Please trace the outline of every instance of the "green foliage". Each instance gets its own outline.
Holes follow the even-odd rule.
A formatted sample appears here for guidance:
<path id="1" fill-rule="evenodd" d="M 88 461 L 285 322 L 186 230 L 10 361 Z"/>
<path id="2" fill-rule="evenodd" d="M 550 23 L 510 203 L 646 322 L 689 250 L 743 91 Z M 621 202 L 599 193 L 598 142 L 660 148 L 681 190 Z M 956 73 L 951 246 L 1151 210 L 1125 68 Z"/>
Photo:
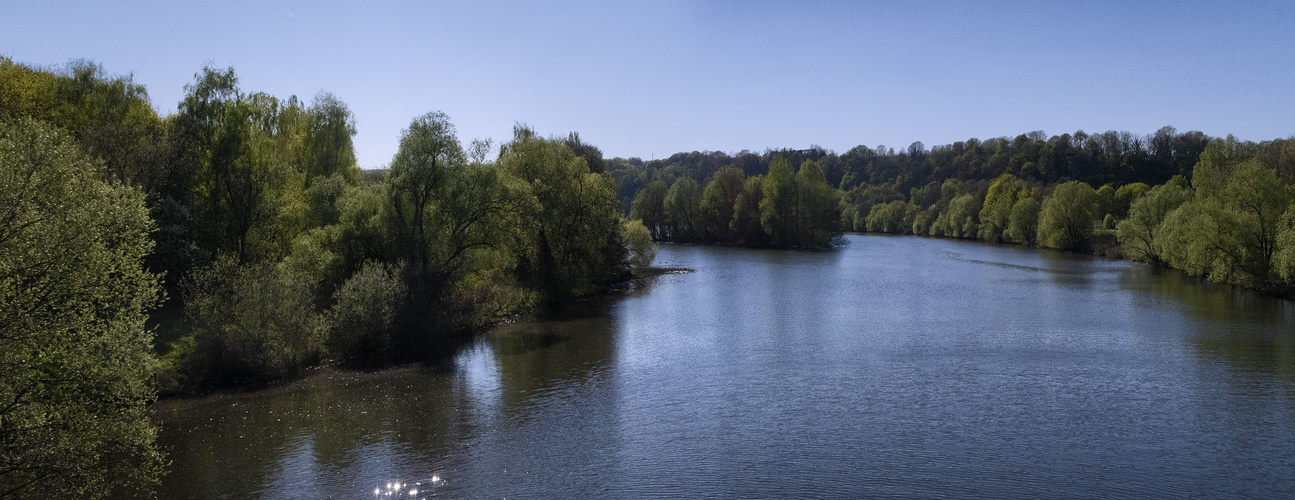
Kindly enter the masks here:
<path id="1" fill-rule="evenodd" d="M 665 240 L 669 233 L 664 206 L 664 202 L 668 188 L 662 180 L 655 180 L 648 184 L 635 195 L 631 204 L 630 218 L 641 220 L 652 235 L 654 240 Z"/>
<path id="2" fill-rule="evenodd" d="M 1008 223 L 1007 236 L 1010 241 L 1024 245 L 1031 245 L 1037 242 L 1036 236 L 1039 214 L 1041 210 L 1041 206 L 1037 199 L 1029 196 L 1016 202 L 1012 208 Z"/>
<path id="3" fill-rule="evenodd" d="M 334 304 L 326 313 L 325 318 L 328 330 L 327 345 L 330 354 L 353 364 L 366 364 L 382 360 L 391 355 L 392 340 L 401 308 L 406 302 L 407 287 L 401 279 L 398 266 L 376 263 L 365 265 L 342 285 L 333 296 Z"/>
<path id="4" fill-rule="evenodd" d="M 1292 191 L 1280 181 L 1275 171 L 1254 160 L 1246 160 L 1229 166 L 1221 189 L 1209 193 L 1198 187 L 1195 199 L 1183 204 L 1163 223 L 1168 234 L 1167 243 L 1173 247 L 1167 254 L 1170 264 L 1194 274 L 1207 276 L 1212 279 L 1263 288 L 1275 286 L 1274 257 L 1280 253 L 1279 235 L 1285 228 L 1282 221 L 1292 202 Z M 1214 178 L 1206 184 L 1216 186 Z"/>
<path id="5" fill-rule="evenodd" d="M 967 193 L 953 199 L 949 204 L 947 212 L 941 215 L 945 217 L 943 221 L 937 220 L 943 228 L 943 235 L 955 238 L 973 238 L 977 237 L 979 224 L 978 217 L 983 208 L 981 200 L 973 193 Z"/>
<path id="6" fill-rule="evenodd" d="M 748 246 L 759 247 L 768 244 L 769 238 L 761 223 L 761 206 L 763 202 L 765 177 L 757 175 L 747 178 L 734 206 L 733 219 L 730 226 L 737 242 Z"/>
<path id="7" fill-rule="evenodd" d="M 786 160 L 777 160 L 769 177 L 760 176 L 748 177 L 739 169 L 730 165 L 719 168 L 701 192 L 692 177 L 680 176 L 663 195 L 664 183 L 655 181 L 639 191 L 631 205 L 631 217 L 654 218 L 658 195 L 662 200 L 663 222 L 643 221 L 655 239 L 687 242 L 728 243 L 756 246 L 823 248 L 831 246 L 842 232 L 843 211 L 854 205 L 844 205 L 840 193 L 828 184 L 823 170 L 815 161 L 805 160 L 794 174 Z M 858 209 L 849 210 L 853 222 Z"/>
<path id="8" fill-rule="evenodd" d="M 902 234 L 908 230 L 909 226 L 905 225 L 905 216 L 909 205 L 902 201 L 897 200 L 884 204 L 874 205 L 866 219 L 866 229 L 871 232 L 878 232 Z"/>
<path id="9" fill-rule="evenodd" d="M 560 141 L 541 139 L 528 129 L 517 127 L 513 141 L 504 146 L 499 164 L 505 174 L 519 183 L 522 194 L 513 204 L 518 221 L 513 227 L 518 228 L 522 272 L 528 282 L 538 286 L 550 301 L 588 293 L 596 286 L 615 278 L 622 271 L 626 252 L 621 236 L 620 207 L 610 175 L 590 172 L 585 161 Z"/>
<path id="10" fill-rule="evenodd" d="M 1133 202 L 1145 194 L 1150 188 L 1147 184 L 1139 182 L 1137 183 L 1127 184 L 1116 190 L 1114 207 L 1110 214 L 1114 215 L 1116 219 L 1124 219 L 1128 217 Z"/>
<path id="11" fill-rule="evenodd" d="M 1088 184 L 1078 181 L 1072 181 L 1056 186 L 1051 196 L 1044 200 L 1039 216 L 1039 226 L 1037 232 L 1039 243 L 1046 247 L 1074 251 L 1082 250 L 1089 237 L 1094 233 L 1094 222 L 1097 218 L 1098 202 L 1096 193 Z"/>
<path id="12" fill-rule="evenodd" d="M 745 181 L 745 174 L 740 170 L 730 165 L 718 170 L 703 192 L 699 209 L 701 222 L 706 234 L 722 242 L 731 243 L 737 235 L 729 229 L 733 220 L 737 198 L 741 195 Z"/>
<path id="13" fill-rule="evenodd" d="M 1192 192 L 1176 184 L 1166 184 L 1152 188 L 1132 202 L 1127 219 L 1117 225 L 1117 236 L 1127 255 L 1134 259 L 1152 263 L 1161 263 L 1165 261 L 1165 255 L 1161 238 L 1162 225 L 1170 213 L 1192 198 Z"/>
<path id="14" fill-rule="evenodd" d="M 295 201 L 288 190 L 293 177 L 291 168 L 280 160 L 279 144 L 275 141 L 278 101 L 264 94 L 239 92 L 233 69 L 220 71 L 205 67 L 193 84 L 186 86 L 186 96 L 181 103 L 176 125 L 185 141 L 187 156 L 193 164 L 192 209 L 196 223 L 193 227 L 195 236 L 202 247 L 217 255 L 230 255 L 244 263 L 282 256 L 291 238 L 284 235 L 285 227 L 300 227 L 299 223 L 280 220 L 281 208 Z M 282 211 L 287 216 L 294 212 Z"/>
<path id="15" fill-rule="evenodd" d="M 0 397 L 5 403 L 0 412 L 0 496 L 27 497 L 137 495 L 158 479 L 163 463 L 145 407 L 154 397 L 147 383 L 156 362 L 150 354 L 152 333 L 145 329 L 146 313 L 158 300 L 158 279 L 143 269 L 142 262 L 153 246 L 148 236 L 153 227 L 139 191 L 100 180 L 101 165 L 87 158 L 67 135 L 29 118 L 0 126 L 0 287 Z"/>
<path id="16" fill-rule="evenodd" d="M 763 183 L 763 196 L 759 204 L 761 225 L 769 236 L 772 244 L 776 246 L 787 246 L 791 244 L 797 218 L 798 192 L 793 172 L 789 163 L 781 157 L 775 157 L 770 164 L 768 174 Z"/>
<path id="17" fill-rule="evenodd" d="M 657 253 L 657 247 L 653 241 L 649 232 L 639 220 L 630 220 L 625 222 L 624 229 L 625 243 L 629 250 L 631 268 L 637 273 L 650 266 Z"/>
<path id="18" fill-rule="evenodd" d="M 839 222 L 841 217 L 841 199 L 837 191 L 827 183 L 823 169 L 814 161 L 806 160 L 801 165 L 796 177 L 798 208 L 797 207 L 798 220 L 795 225 L 794 242 L 795 246 L 824 248 L 830 247 L 841 233 Z M 911 218 L 905 222 L 905 227 L 911 226 Z"/>
<path id="19" fill-rule="evenodd" d="M 231 258 L 221 258 L 211 265 L 195 271 L 187 289 L 186 311 L 194 332 L 194 348 L 190 358 L 182 361 L 181 374 L 194 387 L 211 387 L 272 381 L 295 374 L 320 358 L 325 326 L 314 307 L 315 282 L 293 272 L 291 267 L 268 264 L 240 265 Z"/>
<path id="20" fill-rule="evenodd" d="M 978 238 L 993 243 L 1001 242 L 1005 235 L 1013 207 L 1019 198 L 1022 191 L 1027 191 L 1028 187 L 1024 182 L 1009 174 L 1004 174 L 991 185 L 987 193 L 978 217 Z"/>
<path id="21" fill-rule="evenodd" d="M 338 176 L 349 184 L 357 184 L 360 180 L 360 172 L 356 162 L 352 138 L 357 132 L 353 115 L 345 104 L 331 93 L 321 91 L 315 98 L 309 112 L 307 121 L 304 125 L 305 132 L 302 156 L 308 181 L 315 178 L 324 179 Z"/>
<path id="22" fill-rule="evenodd" d="M 388 175 L 389 215 L 395 247 L 422 272 L 429 272 L 434 265 L 433 256 L 436 232 L 443 227 L 436 217 L 447 212 L 437 210 L 437 202 L 447 197 L 451 175 L 464 168 L 467 160 L 448 117 L 443 112 L 430 112 L 415 119 L 402 134 L 399 150 L 393 159 Z"/>
<path id="23" fill-rule="evenodd" d="M 701 223 L 700 212 L 700 206 L 701 198 L 698 192 L 697 183 L 690 177 L 679 177 L 665 194 L 664 206 L 667 225 L 674 240 L 684 242 L 696 241 L 704 237 L 704 227 Z"/>
<path id="24" fill-rule="evenodd" d="M 1117 200 L 1117 193 L 1115 189 L 1108 184 L 1106 184 L 1097 189 L 1095 193 L 1097 197 L 1097 218 L 1103 218 L 1107 215 L 1114 214 L 1119 212 Z"/>

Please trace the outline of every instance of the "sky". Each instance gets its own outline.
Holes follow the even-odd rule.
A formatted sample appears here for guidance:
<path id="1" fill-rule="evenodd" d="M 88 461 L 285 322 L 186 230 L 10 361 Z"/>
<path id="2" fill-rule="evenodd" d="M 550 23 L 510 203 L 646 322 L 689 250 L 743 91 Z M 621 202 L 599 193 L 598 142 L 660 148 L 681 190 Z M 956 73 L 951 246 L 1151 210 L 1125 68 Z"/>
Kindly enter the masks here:
<path id="1" fill-rule="evenodd" d="M 361 168 L 384 168 L 398 148 L 401 131 L 417 116 L 439 110 L 449 115 L 463 143 L 482 137 L 506 142 L 519 122 L 549 137 L 575 131 L 610 157 L 663 158 L 677 152 L 822 147 L 842 153 L 857 145 L 903 148 L 918 140 L 928 147 L 973 138 L 1011 137 L 1037 129 L 1053 134 L 1115 130 L 1146 134 L 1165 126 L 1257 141 L 1295 136 L 1295 1 L 1131 2 L 898 1 L 894 2 L 389 2 L 161 1 L 81 2 L 0 0 L 0 54 L 25 64 L 55 68 L 79 58 L 95 61 L 111 74 L 128 74 L 146 86 L 154 106 L 163 115 L 174 113 L 187 85 L 204 66 L 235 68 L 241 90 L 309 100 L 324 90 L 345 101 L 357 120 L 356 151 Z"/>

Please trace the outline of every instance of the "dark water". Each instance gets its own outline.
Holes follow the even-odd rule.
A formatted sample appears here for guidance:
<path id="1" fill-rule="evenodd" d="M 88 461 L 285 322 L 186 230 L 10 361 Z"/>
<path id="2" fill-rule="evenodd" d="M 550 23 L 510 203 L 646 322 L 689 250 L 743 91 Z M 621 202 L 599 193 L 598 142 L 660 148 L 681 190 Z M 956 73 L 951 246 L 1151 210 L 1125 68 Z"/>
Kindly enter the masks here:
<path id="1" fill-rule="evenodd" d="M 831 252 L 785 252 L 663 245 L 657 264 L 694 268 L 696 273 L 665 276 L 630 297 L 590 301 L 549 320 L 501 327 L 463 352 L 449 369 L 410 367 L 369 374 L 326 370 L 297 383 L 257 393 L 161 402 L 155 409 L 173 465 L 162 492 L 163 498 L 400 498 L 441 496 L 473 498 L 928 497 L 1292 497 L 1295 493 L 1295 336 L 1292 304 L 1138 265 L 1023 249 L 919 238 L 849 236 L 850 246 Z"/>

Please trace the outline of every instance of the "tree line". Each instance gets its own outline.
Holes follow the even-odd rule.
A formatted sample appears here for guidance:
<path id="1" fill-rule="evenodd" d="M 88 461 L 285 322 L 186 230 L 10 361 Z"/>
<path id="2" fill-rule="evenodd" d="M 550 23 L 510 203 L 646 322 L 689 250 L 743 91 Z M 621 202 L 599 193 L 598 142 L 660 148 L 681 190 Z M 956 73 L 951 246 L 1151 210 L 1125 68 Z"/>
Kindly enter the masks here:
<path id="1" fill-rule="evenodd" d="M 690 176 L 679 176 L 668 187 L 661 178 L 650 182 L 637 193 L 631 202 L 630 217 L 641 222 L 656 241 L 717 243 L 756 246 L 819 248 L 831 246 L 842 233 L 840 229 L 841 205 L 839 192 L 828 185 L 822 169 L 813 160 L 805 160 L 795 172 L 785 158 L 775 155 L 771 160 L 767 174 L 748 177 L 742 170 L 730 165 L 718 169 L 703 189 Z"/>
<path id="2" fill-rule="evenodd" d="M 354 153 L 355 119 L 343 101 L 323 91 L 309 102 L 243 90 L 233 68 L 203 68 L 187 86 L 175 113 L 162 117 L 153 109 L 145 89 L 129 76 L 108 75 L 99 65 L 79 61 L 58 69 L 31 67 L 0 57 L 0 379 L 0 496 L 49 496 L 60 491 L 92 496 L 147 494 L 164 464 L 145 411 L 157 392 L 189 392 L 281 380 L 329 358 L 360 367 L 425 358 L 449 351 L 461 336 L 513 314 L 597 291 L 649 265 L 656 251 L 646 226 L 625 219 L 600 151 L 577 135 L 545 138 L 520 125 L 508 143 L 460 142 L 449 116 L 436 111 L 417 116 L 401 134 L 399 149 L 385 172 L 360 171 Z"/>
<path id="3" fill-rule="evenodd" d="M 1007 138 L 962 141 L 928 150 L 918 141 L 901 151 L 859 146 L 842 155 L 816 147 L 804 150 L 681 153 L 659 160 L 612 158 L 605 163 L 619 183 L 619 198 L 633 217 L 642 220 L 655 240 L 786 247 L 826 247 L 843 231 L 923 235 L 1035 246 L 1133 259 L 1176 268 L 1192 275 L 1290 296 L 1295 287 L 1295 138 L 1255 142 L 1210 137 L 1195 131 L 1179 133 L 1172 126 L 1144 136 L 1121 132 L 1063 134 L 1049 137 L 1038 131 Z M 788 165 L 798 162 L 802 168 L 792 177 Z"/>

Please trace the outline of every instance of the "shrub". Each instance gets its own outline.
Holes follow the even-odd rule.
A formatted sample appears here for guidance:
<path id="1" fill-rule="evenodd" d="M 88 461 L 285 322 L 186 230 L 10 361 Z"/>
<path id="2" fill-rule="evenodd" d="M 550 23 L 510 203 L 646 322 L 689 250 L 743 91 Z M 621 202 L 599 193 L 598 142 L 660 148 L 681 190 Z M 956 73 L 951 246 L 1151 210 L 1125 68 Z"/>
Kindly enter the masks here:
<path id="1" fill-rule="evenodd" d="M 335 303 L 326 315 L 329 334 L 327 343 L 330 353 L 351 363 L 365 363 L 375 361 L 388 355 L 397 317 L 406 299 L 407 288 L 401 279 L 397 267 L 383 264 L 369 263 L 349 278 L 334 295 Z"/>

